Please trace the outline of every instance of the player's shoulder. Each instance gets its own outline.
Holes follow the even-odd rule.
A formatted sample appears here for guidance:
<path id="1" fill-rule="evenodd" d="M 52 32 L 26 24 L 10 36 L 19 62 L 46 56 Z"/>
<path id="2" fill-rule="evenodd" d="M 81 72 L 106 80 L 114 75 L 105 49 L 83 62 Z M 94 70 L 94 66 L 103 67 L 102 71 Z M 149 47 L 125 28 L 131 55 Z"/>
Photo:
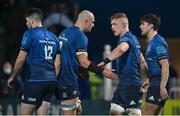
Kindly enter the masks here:
<path id="1" fill-rule="evenodd" d="M 159 45 L 159 44 L 163 45 L 164 43 L 166 45 L 167 44 L 164 37 L 160 36 L 162 35 L 157 34 L 154 42 Z"/>
<path id="2" fill-rule="evenodd" d="M 24 34 L 24 35 L 28 36 L 26 35 L 31 35 L 32 31 L 32 29 L 29 29 L 25 31 Z"/>
<path id="3" fill-rule="evenodd" d="M 130 40 L 134 39 L 132 40 L 138 40 L 138 37 L 134 34 L 132 32 L 128 32 L 127 35 L 127 36 Z"/>
<path id="4" fill-rule="evenodd" d="M 75 38 L 79 38 L 84 37 L 84 34 L 78 27 L 72 26 L 65 29 L 65 30 L 61 32 L 60 36 L 62 37 Z"/>
<path id="5" fill-rule="evenodd" d="M 45 28 L 41 27 L 37 27 L 35 28 L 31 28 L 26 31 L 25 30 L 25 34 L 28 34 L 32 36 L 32 35 L 36 35 L 38 33 L 43 30 L 45 30 Z"/>
<path id="6" fill-rule="evenodd" d="M 52 37 L 56 39 L 58 38 L 55 34 L 50 31 L 46 30 L 47 33 Z"/>
<path id="7" fill-rule="evenodd" d="M 79 28 L 75 26 L 71 26 L 71 27 L 65 29 L 63 32 L 74 34 L 78 35 L 82 34 L 82 33 Z"/>
<path id="8" fill-rule="evenodd" d="M 126 41 L 134 43 L 136 40 L 138 43 L 138 38 L 133 34 L 131 33 L 133 32 L 128 31 L 130 32 L 128 32 L 123 36 L 121 37 L 121 41 Z"/>

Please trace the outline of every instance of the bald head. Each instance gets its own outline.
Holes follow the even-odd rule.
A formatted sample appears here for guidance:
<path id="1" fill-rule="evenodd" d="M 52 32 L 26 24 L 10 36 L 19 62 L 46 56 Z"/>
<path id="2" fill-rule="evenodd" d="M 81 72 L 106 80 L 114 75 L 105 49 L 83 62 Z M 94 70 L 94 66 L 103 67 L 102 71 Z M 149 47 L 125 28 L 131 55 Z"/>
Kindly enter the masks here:
<path id="1" fill-rule="evenodd" d="M 94 17 L 93 13 L 88 10 L 84 10 L 80 12 L 78 16 L 78 20 L 85 20 L 94 18 Z"/>
<path id="2" fill-rule="evenodd" d="M 93 13 L 88 10 L 84 10 L 80 12 L 78 16 L 78 18 L 76 22 L 75 26 L 79 27 L 81 30 L 81 31 L 86 32 L 90 32 L 92 28 L 94 25 L 95 19 Z"/>

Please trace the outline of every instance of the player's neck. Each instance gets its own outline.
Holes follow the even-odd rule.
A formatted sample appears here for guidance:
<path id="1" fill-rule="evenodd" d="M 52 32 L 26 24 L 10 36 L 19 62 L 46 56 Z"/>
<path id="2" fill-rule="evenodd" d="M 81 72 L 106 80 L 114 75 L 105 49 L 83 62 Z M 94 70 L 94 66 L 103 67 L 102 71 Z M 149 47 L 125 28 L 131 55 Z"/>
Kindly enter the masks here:
<path id="1" fill-rule="evenodd" d="M 84 29 L 81 27 L 83 27 L 80 23 L 76 22 L 74 26 L 77 27 L 83 32 Z"/>
<path id="2" fill-rule="evenodd" d="M 151 41 L 157 33 L 157 31 L 152 31 L 147 34 L 148 41 Z"/>
<path id="3" fill-rule="evenodd" d="M 127 29 L 125 29 L 122 33 L 120 37 L 124 35 L 131 30 Z"/>
<path id="4" fill-rule="evenodd" d="M 31 28 L 42 27 L 42 23 L 35 23 L 35 24 L 31 26 L 33 27 Z"/>

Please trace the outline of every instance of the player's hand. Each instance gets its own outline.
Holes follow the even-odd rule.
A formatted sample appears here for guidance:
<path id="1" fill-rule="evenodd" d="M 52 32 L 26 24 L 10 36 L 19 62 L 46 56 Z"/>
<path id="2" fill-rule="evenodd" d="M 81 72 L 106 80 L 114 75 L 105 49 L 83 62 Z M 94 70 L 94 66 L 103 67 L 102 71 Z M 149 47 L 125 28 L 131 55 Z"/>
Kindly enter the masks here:
<path id="1" fill-rule="evenodd" d="M 169 99 L 167 98 L 169 97 L 167 91 L 165 87 L 161 87 L 163 88 L 160 88 L 160 95 L 162 99 L 163 100 Z"/>
<path id="2" fill-rule="evenodd" d="M 8 85 L 11 89 L 12 88 L 14 80 L 14 77 L 11 76 L 8 80 Z"/>
<path id="3" fill-rule="evenodd" d="M 116 70 L 112 69 L 104 69 L 103 72 L 103 74 L 105 77 L 110 79 L 113 80 L 117 79 L 117 75 L 114 73 L 112 72 Z"/>
<path id="4" fill-rule="evenodd" d="M 104 62 L 100 62 L 97 66 L 103 68 L 104 68 L 106 64 Z"/>
<path id="5" fill-rule="evenodd" d="M 149 85 L 149 80 L 146 80 L 141 87 L 142 94 L 143 93 L 147 93 L 147 92 Z"/>

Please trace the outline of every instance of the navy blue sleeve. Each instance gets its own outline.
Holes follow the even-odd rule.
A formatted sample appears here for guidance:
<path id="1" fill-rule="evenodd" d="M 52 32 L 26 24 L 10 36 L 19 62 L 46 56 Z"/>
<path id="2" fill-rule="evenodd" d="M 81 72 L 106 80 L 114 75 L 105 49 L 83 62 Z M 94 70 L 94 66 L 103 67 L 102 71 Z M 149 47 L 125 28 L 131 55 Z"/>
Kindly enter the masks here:
<path id="1" fill-rule="evenodd" d="M 27 31 L 23 34 L 23 38 L 21 44 L 21 50 L 26 51 L 28 52 L 31 46 L 32 42 L 32 40 L 29 35 Z"/>
<path id="2" fill-rule="evenodd" d="M 167 48 L 163 45 L 156 45 L 154 49 L 155 49 L 155 52 L 157 56 L 158 60 L 165 59 L 169 58 L 168 57 L 168 52 Z"/>
<path id="3" fill-rule="evenodd" d="M 128 44 L 130 47 L 130 43 L 131 43 L 129 39 L 127 37 L 123 37 L 122 39 L 121 37 L 118 43 L 119 44 L 123 42 L 129 43 Z"/>
<path id="4" fill-rule="evenodd" d="M 87 37 L 84 35 L 80 35 L 76 37 L 79 37 L 75 39 L 75 41 L 76 45 L 75 43 L 76 52 L 87 52 L 88 42 Z"/>

